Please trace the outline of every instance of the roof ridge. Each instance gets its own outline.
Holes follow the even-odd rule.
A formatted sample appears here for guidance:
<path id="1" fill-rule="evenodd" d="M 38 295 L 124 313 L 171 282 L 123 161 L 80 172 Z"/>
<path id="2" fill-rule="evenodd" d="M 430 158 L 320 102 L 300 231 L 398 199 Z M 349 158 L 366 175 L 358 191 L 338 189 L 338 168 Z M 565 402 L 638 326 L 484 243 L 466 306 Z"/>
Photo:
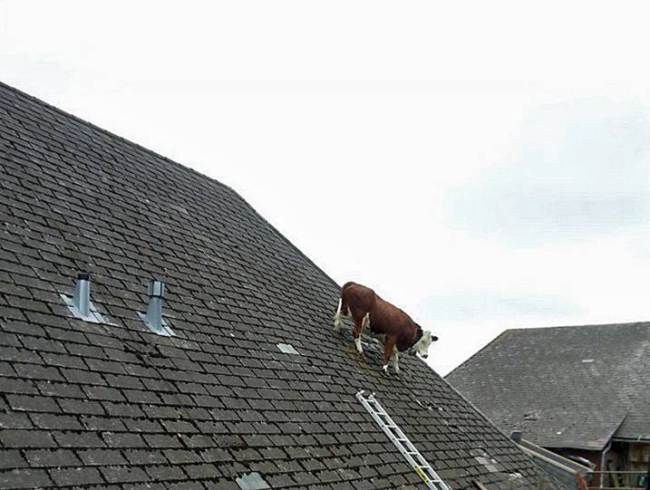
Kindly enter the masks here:
<path id="1" fill-rule="evenodd" d="M 201 177 L 224 188 L 225 188 L 241 197 L 233 188 L 210 176 L 202 173 L 188 166 L 182 164 L 162 154 L 143 146 L 143 145 L 112 132 L 74 114 L 66 111 L 47 102 L 39 98 L 27 93 L 0 80 L 0 87 L 8 90 L 24 98 L 37 103 L 57 113 L 73 120 L 82 125 L 99 132 L 107 136 L 118 140 L 139 150 L 154 156 Z M 251 206 L 246 202 L 249 207 Z"/>
<path id="2" fill-rule="evenodd" d="M 569 325 L 542 326 L 540 327 L 524 327 L 507 329 L 503 332 L 539 331 L 537 330 L 565 329 L 591 328 L 593 327 L 626 327 L 638 325 L 645 325 L 650 326 L 650 320 L 646 321 L 635 321 L 615 323 L 595 323 L 591 324 Z"/>
<path id="3" fill-rule="evenodd" d="M 650 327 L 650 321 L 639 321 L 635 322 L 628 322 L 608 324 L 607 323 L 599 324 L 569 325 L 538 327 L 532 327 L 510 328 L 504 330 L 490 341 L 444 376 L 445 379 L 451 376 L 457 371 L 474 359 L 480 354 L 499 340 L 505 334 L 511 332 L 521 332 L 534 331 L 558 329 L 575 329 L 582 328 L 605 327 L 626 327 L 645 324 Z"/>
<path id="4" fill-rule="evenodd" d="M 278 237 L 284 241 L 296 252 L 305 259 L 329 280 L 336 288 L 340 289 L 340 285 L 309 257 L 304 253 L 290 240 L 282 233 L 268 220 L 263 216 L 254 208 L 240 195 L 235 191 L 233 191 L 257 216 L 267 224 Z"/>
<path id="5" fill-rule="evenodd" d="M 95 124 L 57 107 L 45 101 L 27 93 L 0 80 L 0 87 L 8 90 L 22 97 L 44 106 L 57 113 L 74 120 L 80 124 L 102 133 L 154 156 L 162 159 L 184 170 L 215 183 L 231 192 L 239 198 L 242 202 L 271 228 L 275 234 L 287 243 L 293 250 L 297 252 L 320 272 L 324 274 L 336 288 L 340 288 L 339 284 L 316 264 L 291 241 L 263 216 L 238 192 L 228 185 L 208 175 L 202 173 L 192 168 L 175 161 L 170 158 L 145 147 L 137 143 L 98 126 Z"/>
<path id="6" fill-rule="evenodd" d="M 506 333 L 511 331 L 515 329 L 504 329 L 500 334 L 495 337 L 481 348 L 460 364 L 451 371 L 444 376 L 445 380 L 455 372 L 464 366 L 489 347 L 499 339 Z"/>

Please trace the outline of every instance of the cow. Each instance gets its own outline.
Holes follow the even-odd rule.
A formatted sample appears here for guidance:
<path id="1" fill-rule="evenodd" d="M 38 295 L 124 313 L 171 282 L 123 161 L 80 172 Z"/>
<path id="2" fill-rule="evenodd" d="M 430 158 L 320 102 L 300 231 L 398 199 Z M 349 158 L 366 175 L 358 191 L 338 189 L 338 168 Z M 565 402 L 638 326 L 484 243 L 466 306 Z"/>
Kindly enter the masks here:
<path id="1" fill-rule="evenodd" d="M 341 328 L 341 317 L 351 315 L 354 323 L 353 336 L 357 351 L 362 354 L 361 336 L 365 328 L 369 326 L 372 332 L 384 336 L 383 372 L 388 375 L 389 362 L 392 358 L 394 372 L 399 375 L 399 352 L 407 351 L 413 355 L 417 354 L 426 359 L 431 342 L 439 340 L 429 331 L 424 331 L 407 313 L 381 298 L 371 288 L 352 282 L 347 282 L 341 289 L 340 297 L 334 319 L 334 329 L 337 333 Z"/>

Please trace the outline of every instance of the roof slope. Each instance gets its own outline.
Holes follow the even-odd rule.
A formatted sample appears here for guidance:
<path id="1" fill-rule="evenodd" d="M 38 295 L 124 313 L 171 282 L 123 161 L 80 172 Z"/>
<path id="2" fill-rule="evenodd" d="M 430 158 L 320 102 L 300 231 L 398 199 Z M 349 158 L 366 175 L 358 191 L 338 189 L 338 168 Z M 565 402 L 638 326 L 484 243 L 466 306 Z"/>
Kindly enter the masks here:
<path id="1" fill-rule="evenodd" d="M 331 323 L 338 287 L 229 188 L 6 86 L 0 88 L 0 488 L 97 485 L 101 488 L 135 488 L 140 483 L 168 488 L 235 488 L 235 478 L 256 471 L 273 487 L 378 488 L 418 485 L 418 478 L 353 396 L 360 388 L 373 392 L 453 489 L 471 488 L 475 478 L 492 488 L 510 488 L 509 479 L 529 489 L 544 477 L 531 460 L 422 362 L 404 358 L 401 379 L 381 377 L 377 349 L 369 348 L 367 365 L 355 357 L 349 336 L 333 336 Z M 155 276 L 168 284 L 166 315 L 177 337 L 161 337 L 148 332 L 136 313 L 145 309 L 145 284 Z M 112 325 L 87 323 L 71 317 L 59 295 L 70 292 L 78 270 L 92 273 L 92 301 Z M 301 355 L 282 354 L 276 343 L 291 343 Z M 477 457 L 486 455 L 498 463 L 487 468 Z"/>
<path id="2" fill-rule="evenodd" d="M 612 437 L 650 440 L 650 394 L 647 389 L 647 381 L 650 377 L 650 323 L 619 324 L 507 330 L 476 354 L 445 377 L 500 427 L 507 431 L 522 430 L 526 438 L 544 447 L 566 447 L 597 450 L 602 449 Z"/>

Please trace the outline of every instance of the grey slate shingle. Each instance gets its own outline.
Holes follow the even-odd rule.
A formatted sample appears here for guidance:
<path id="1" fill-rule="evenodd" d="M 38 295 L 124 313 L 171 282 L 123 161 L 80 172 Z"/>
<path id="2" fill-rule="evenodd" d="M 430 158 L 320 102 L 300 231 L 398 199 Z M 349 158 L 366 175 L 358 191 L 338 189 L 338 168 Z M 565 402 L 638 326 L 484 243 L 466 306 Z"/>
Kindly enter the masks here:
<path id="1" fill-rule="evenodd" d="M 389 488 L 399 485 L 418 487 L 416 476 L 353 396 L 360 388 L 374 392 L 454 490 L 472 488 L 472 478 L 494 483 L 494 488 L 509 488 L 507 472 L 491 473 L 469 453 L 480 446 L 512 472 L 520 472 L 529 488 L 544 478 L 532 461 L 452 390 L 439 376 L 415 359 L 404 356 L 402 378 L 384 378 L 379 371 L 380 351 L 371 341 L 366 363 L 360 363 L 352 349 L 350 335 L 333 336 L 331 318 L 339 287 L 228 187 L 6 86 L 0 85 L 0 387 L 0 448 L 14 463 L 13 471 L 0 473 L 0 485 L 29 487 L 83 483 L 100 488 L 236 488 L 235 477 L 258 470 L 276 487 L 317 488 Z M 136 313 L 145 309 L 145 285 L 153 276 L 167 281 L 168 291 L 165 312 L 177 337 L 159 337 L 147 331 Z M 91 272 L 93 302 L 113 325 L 88 324 L 70 317 L 58 294 L 70 294 L 77 271 Z M 291 343 L 302 355 L 289 355 L 278 351 L 277 343 Z"/>
<path id="2" fill-rule="evenodd" d="M 0 488 L 8 490 L 11 489 L 34 488 L 41 488 L 52 484 L 52 483 L 45 470 L 40 469 L 18 468 L 7 471 L 0 471 Z"/>
<path id="3" fill-rule="evenodd" d="M 566 447 L 599 450 L 606 446 L 611 437 L 650 440 L 650 393 L 647 388 L 650 377 L 650 322 L 637 323 L 507 330 L 448 375 L 447 380 L 505 431 L 522 430 L 527 439 L 543 447 Z"/>

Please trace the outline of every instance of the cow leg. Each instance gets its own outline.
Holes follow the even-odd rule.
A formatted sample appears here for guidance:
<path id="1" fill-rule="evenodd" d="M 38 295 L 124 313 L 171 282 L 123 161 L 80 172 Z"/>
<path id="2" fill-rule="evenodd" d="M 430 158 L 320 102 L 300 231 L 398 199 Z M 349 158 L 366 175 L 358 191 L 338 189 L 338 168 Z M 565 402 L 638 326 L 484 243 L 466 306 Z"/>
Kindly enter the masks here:
<path id="1" fill-rule="evenodd" d="M 384 346 L 384 363 L 383 368 L 384 374 L 388 374 L 388 370 L 389 362 L 391 358 L 394 354 L 395 345 L 397 340 L 395 337 L 387 335 L 385 339 Z"/>
<path id="2" fill-rule="evenodd" d="M 334 317 L 334 331 L 336 332 L 340 332 L 342 323 L 341 320 L 342 298 L 340 298 L 338 302 L 338 306 Z"/>
<path id="3" fill-rule="evenodd" d="M 348 305 L 342 296 L 339 300 L 337 309 L 334 318 L 334 332 L 340 332 L 342 325 L 342 317 L 350 316 L 350 310 Z"/>
<path id="4" fill-rule="evenodd" d="M 361 342 L 361 336 L 365 327 L 366 327 L 369 322 L 369 312 L 360 319 L 354 317 L 354 324 L 353 335 L 355 344 L 358 352 L 361 354 L 363 353 L 363 350 Z"/>
<path id="5" fill-rule="evenodd" d="M 399 353 L 396 347 L 393 347 L 392 359 L 394 370 L 396 374 L 399 374 Z"/>

